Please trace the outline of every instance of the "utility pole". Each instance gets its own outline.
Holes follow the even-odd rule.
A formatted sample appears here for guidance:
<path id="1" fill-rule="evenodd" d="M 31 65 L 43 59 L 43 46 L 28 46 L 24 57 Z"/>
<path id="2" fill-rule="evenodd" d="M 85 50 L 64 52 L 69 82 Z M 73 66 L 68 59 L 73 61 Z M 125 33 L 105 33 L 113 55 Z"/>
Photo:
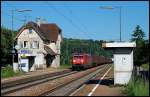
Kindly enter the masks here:
<path id="1" fill-rule="evenodd" d="M 24 24 L 25 26 L 26 22 L 27 17 L 25 15 L 24 17 Z"/>
<path id="2" fill-rule="evenodd" d="M 12 57 L 12 65 L 14 62 L 14 52 L 15 54 L 14 48 L 14 44 L 13 33 L 14 27 L 13 29 L 14 23 L 13 19 L 14 17 L 14 13 L 15 11 L 18 12 L 22 12 L 31 11 L 33 10 L 29 10 L 25 9 L 25 10 L 11 10 L 12 16 L 12 49 L 13 47 L 12 54 L 13 54 Z"/>
<path id="3" fill-rule="evenodd" d="M 16 10 L 16 11 L 21 13 L 28 12 L 32 11 L 33 10 L 25 9 L 23 10 Z M 25 14 L 24 19 L 24 24 L 26 24 L 27 16 Z"/>
<path id="4" fill-rule="evenodd" d="M 67 55 L 66 53 L 67 57 L 67 63 L 69 63 L 69 62 L 68 58 L 69 60 L 68 55 L 68 39 L 66 37 L 66 48 L 67 50 L 66 51 Z"/>
<path id="5" fill-rule="evenodd" d="M 117 7 L 120 9 L 120 43 L 122 41 L 121 38 L 121 7 Z"/>
<path id="6" fill-rule="evenodd" d="M 14 45 L 13 32 L 13 20 L 14 14 L 14 10 L 12 10 L 12 66 L 14 62 Z"/>

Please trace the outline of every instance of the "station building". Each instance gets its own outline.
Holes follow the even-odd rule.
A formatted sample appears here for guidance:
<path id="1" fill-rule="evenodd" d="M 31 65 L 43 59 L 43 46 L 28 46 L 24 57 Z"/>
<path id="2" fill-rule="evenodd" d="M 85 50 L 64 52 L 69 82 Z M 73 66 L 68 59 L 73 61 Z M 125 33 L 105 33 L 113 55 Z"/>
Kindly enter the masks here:
<path id="1" fill-rule="evenodd" d="M 18 32 L 15 38 L 16 42 L 15 48 L 16 48 L 18 56 L 18 62 L 14 62 L 13 64 L 13 68 L 16 72 L 16 70 L 21 69 L 27 72 L 29 71 L 33 71 L 37 69 L 45 68 L 50 67 L 54 67 L 56 68 L 60 66 L 60 50 L 61 44 L 60 46 L 62 39 L 62 35 L 61 30 L 57 25 L 52 23 L 53 24 L 46 23 L 39 20 L 36 23 L 31 21 L 21 27 Z"/>

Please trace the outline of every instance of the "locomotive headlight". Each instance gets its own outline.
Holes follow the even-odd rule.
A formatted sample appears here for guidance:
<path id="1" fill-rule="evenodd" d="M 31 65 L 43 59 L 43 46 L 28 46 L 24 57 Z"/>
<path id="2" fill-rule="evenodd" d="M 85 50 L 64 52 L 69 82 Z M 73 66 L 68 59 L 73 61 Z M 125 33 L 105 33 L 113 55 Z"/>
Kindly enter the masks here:
<path id="1" fill-rule="evenodd" d="M 82 58 L 81 60 L 82 64 L 84 60 Z"/>
<path id="2" fill-rule="evenodd" d="M 73 62 L 76 62 L 76 60 L 73 60 Z"/>

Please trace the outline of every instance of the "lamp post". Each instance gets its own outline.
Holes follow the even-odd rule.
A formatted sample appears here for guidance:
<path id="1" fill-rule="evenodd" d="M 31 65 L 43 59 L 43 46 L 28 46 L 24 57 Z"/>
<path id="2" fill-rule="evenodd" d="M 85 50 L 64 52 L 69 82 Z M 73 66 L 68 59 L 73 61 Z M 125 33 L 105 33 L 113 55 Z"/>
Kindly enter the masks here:
<path id="1" fill-rule="evenodd" d="M 117 8 L 119 9 L 119 17 L 120 21 L 119 19 L 120 23 L 120 43 L 122 41 L 121 36 L 121 22 L 122 24 L 121 19 L 121 11 L 122 7 L 101 7 L 99 8 L 104 9 L 111 10 Z"/>
<path id="2" fill-rule="evenodd" d="M 26 12 L 31 11 L 33 10 L 25 9 L 23 10 L 11 10 L 12 16 L 12 49 L 13 47 L 12 54 L 13 54 L 12 57 L 12 65 L 14 62 L 14 45 L 13 32 L 14 29 L 13 28 L 14 23 L 13 20 L 14 16 L 14 12 Z"/>

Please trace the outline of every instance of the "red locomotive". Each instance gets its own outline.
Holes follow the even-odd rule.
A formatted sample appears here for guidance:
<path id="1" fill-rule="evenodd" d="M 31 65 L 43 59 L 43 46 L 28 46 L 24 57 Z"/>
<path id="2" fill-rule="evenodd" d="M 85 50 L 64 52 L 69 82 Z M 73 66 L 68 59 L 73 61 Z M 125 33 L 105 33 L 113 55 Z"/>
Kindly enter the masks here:
<path id="1" fill-rule="evenodd" d="M 82 69 L 88 68 L 103 64 L 111 63 L 113 61 L 109 58 L 105 58 L 107 57 L 92 55 L 94 56 L 87 54 L 73 54 L 72 63 L 72 68 L 73 70 Z"/>

